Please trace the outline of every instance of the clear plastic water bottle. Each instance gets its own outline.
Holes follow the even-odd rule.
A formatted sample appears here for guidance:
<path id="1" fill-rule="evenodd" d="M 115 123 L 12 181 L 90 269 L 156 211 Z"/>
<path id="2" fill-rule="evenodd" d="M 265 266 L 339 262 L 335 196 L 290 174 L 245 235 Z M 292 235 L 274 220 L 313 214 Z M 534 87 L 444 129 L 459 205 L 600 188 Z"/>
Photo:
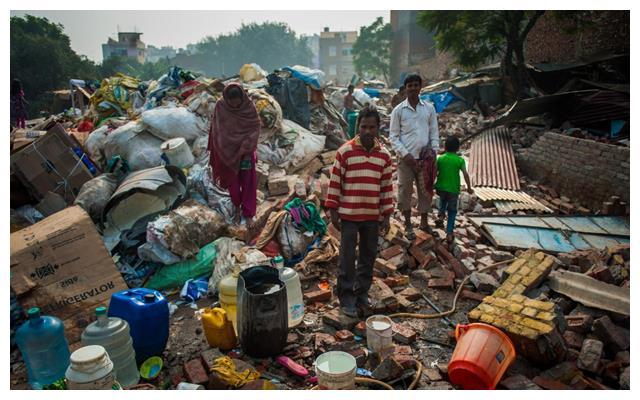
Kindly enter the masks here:
<path id="1" fill-rule="evenodd" d="M 70 362 L 70 354 L 67 340 L 64 335 L 64 327 L 61 320 L 52 316 L 41 316 L 39 308 L 35 307 L 28 310 L 27 314 L 29 319 L 16 331 L 16 342 L 22 354 L 27 370 L 29 383 L 33 389 L 41 389 L 64 377 Z"/>

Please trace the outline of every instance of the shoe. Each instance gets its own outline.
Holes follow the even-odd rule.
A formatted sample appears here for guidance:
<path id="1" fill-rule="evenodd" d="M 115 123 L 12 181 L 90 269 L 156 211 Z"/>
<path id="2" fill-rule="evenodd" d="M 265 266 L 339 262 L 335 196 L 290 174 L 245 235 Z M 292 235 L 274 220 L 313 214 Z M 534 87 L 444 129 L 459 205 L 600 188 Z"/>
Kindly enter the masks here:
<path id="1" fill-rule="evenodd" d="M 407 226 L 409 227 L 405 227 L 405 237 L 408 239 L 406 240 L 412 241 L 416 239 L 416 236 L 412 226 Z"/>
<path id="2" fill-rule="evenodd" d="M 359 300 L 356 307 L 357 309 L 358 316 L 362 318 L 365 318 L 369 316 L 373 315 L 373 305 L 370 299 L 368 297 L 364 300 Z"/>
<path id="3" fill-rule="evenodd" d="M 357 312 L 358 311 L 354 309 L 350 309 L 345 307 L 341 307 L 340 309 L 341 313 L 348 317 L 355 318 L 357 318 L 358 317 Z"/>

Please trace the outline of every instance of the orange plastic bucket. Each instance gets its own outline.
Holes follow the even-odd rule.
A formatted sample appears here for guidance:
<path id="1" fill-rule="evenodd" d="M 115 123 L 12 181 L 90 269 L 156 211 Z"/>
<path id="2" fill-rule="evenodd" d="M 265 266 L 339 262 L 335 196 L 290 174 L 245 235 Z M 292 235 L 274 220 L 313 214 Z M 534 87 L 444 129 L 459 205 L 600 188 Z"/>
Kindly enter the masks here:
<path id="1" fill-rule="evenodd" d="M 457 325 L 455 332 L 457 344 L 448 367 L 449 381 L 464 388 L 473 390 L 482 389 L 494 389 L 507 369 L 515 360 L 516 352 L 513 344 L 506 334 L 491 325 L 480 323 L 474 323 L 467 325 Z"/>

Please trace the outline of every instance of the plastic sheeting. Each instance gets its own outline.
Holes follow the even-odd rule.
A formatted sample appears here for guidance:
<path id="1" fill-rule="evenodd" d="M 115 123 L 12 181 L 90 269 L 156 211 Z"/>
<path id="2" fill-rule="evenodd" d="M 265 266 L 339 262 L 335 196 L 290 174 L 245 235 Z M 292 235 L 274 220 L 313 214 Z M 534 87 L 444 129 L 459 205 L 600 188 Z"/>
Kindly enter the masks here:
<path id="1" fill-rule="evenodd" d="M 310 121 L 310 113 L 308 101 L 308 95 L 306 85 L 304 81 L 293 77 L 289 78 L 283 78 L 273 73 L 266 76 L 269 84 L 266 90 L 269 94 L 273 96 L 280 105 L 283 113 L 283 118 L 291 120 L 308 129 Z"/>

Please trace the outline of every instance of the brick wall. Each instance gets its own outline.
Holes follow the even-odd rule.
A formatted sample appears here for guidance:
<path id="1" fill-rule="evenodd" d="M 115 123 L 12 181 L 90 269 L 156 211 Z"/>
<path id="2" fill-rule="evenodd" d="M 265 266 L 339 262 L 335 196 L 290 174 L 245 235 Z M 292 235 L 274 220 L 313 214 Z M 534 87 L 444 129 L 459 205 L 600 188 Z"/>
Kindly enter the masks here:
<path id="1" fill-rule="evenodd" d="M 516 160 L 519 168 L 525 175 L 553 188 L 561 195 L 565 196 L 594 210 L 600 210 L 603 202 L 609 200 L 610 196 L 616 195 L 629 204 L 630 194 L 630 152 L 628 147 L 605 144 L 585 139 L 574 138 L 564 135 L 547 132 L 531 147 L 516 155 Z"/>

